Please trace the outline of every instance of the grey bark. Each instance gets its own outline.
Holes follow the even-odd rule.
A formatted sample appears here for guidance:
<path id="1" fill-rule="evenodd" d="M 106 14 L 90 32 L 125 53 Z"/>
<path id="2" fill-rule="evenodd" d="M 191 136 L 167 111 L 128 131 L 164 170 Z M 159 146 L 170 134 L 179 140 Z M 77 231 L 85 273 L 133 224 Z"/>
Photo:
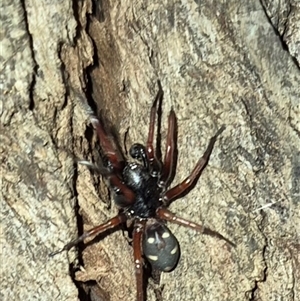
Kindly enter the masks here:
<path id="1" fill-rule="evenodd" d="M 169 225 L 181 244 L 181 260 L 173 272 L 162 275 L 160 286 L 149 280 L 147 300 L 180 300 L 300 300 L 299 250 L 300 208 L 300 145 L 299 2 L 283 1 L 279 7 L 269 1 L 176 1 L 94 1 L 71 2 L 65 1 L 5 1 L 1 2 L 1 152 L 1 300 L 78 300 L 78 291 L 69 274 L 69 264 L 77 261 L 74 250 L 49 259 L 48 254 L 77 236 L 76 203 L 86 230 L 117 214 L 115 206 L 108 207 L 109 199 L 105 183 L 83 167 L 74 168 L 74 156 L 91 160 L 92 146 L 86 136 L 90 128 L 87 114 L 81 104 L 86 102 L 83 90 L 92 95 L 104 120 L 115 127 L 121 145 L 127 129 L 126 146 L 138 141 L 144 143 L 147 136 L 150 107 L 158 89 L 156 83 L 160 78 L 164 90 L 162 132 L 162 146 L 165 142 L 167 113 L 173 106 L 178 118 L 178 162 L 175 184 L 187 176 L 205 149 L 210 137 L 225 123 L 226 129 L 216 143 L 211 159 L 198 184 L 188 195 L 172 204 L 171 211 L 215 230 L 234 241 L 238 246 L 230 251 L 224 242 L 177 226 Z M 135 284 L 131 246 L 120 230 L 87 247 L 83 253 L 84 266 L 75 276 L 78 281 L 95 280 L 99 286 L 92 291 L 97 300 L 135 300 Z"/>

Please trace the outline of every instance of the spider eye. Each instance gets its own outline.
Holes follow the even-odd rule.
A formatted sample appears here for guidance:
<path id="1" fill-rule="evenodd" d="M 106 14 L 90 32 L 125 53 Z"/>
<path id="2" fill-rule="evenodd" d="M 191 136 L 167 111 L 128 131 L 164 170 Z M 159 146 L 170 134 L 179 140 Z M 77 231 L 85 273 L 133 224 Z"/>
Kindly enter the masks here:
<path id="1" fill-rule="evenodd" d="M 159 222 L 155 222 L 146 228 L 143 240 L 143 248 L 144 254 L 153 268 L 161 271 L 168 272 L 174 269 L 178 262 L 180 253 L 179 244 L 176 238 L 168 228 L 163 224 Z"/>

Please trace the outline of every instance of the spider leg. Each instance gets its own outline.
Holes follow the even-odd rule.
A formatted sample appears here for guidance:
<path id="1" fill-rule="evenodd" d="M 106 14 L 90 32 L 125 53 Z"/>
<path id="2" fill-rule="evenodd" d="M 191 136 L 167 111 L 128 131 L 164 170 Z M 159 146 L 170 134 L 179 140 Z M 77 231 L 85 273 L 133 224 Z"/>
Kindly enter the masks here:
<path id="1" fill-rule="evenodd" d="M 175 113 L 172 108 L 170 112 L 168 119 L 168 126 L 167 139 L 165 153 L 163 168 L 161 177 L 160 178 L 160 183 L 165 187 L 167 187 L 169 183 L 172 173 L 172 169 L 174 162 L 174 157 L 175 145 L 174 141 L 175 139 L 176 121 L 176 117 Z"/>
<path id="2" fill-rule="evenodd" d="M 161 207 L 159 208 L 158 208 L 156 213 L 159 218 L 164 220 L 184 226 L 195 230 L 202 233 L 225 241 L 232 246 L 235 247 L 235 244 L 233 243 L 229 240 L 219 233 L 215 231 L 208 228 L 202 226 L 198 224 L 180 217 L 179 217 L 167 209 L 162 207 Z"/>
<path id="3" fill-rule="evenodd" d="M 144 301 L 144 289 L 143 268 L 142 247 L 142 240 L 143 236 L 144 228 L 146 222 L 144 219 L 143 221 L 135 222 L 133 234 L 133 247 L 134 255 L 135 273 L 136 277 L 137 293 L 137 301 Z"/>
<path id="4" fill-rule="evenodd" d="M 117 175 L 111 174 L 107 177 L 111 186 L 116 193 L 118 195 L 122 195 L 122 202 L 119 204 L 118 202 L 118 206 L 123 207 L 127 207 L 131 205 L 135 202 L 135 193 L 123 183 Z"/>
<path id="5" fill-rule="evenodd" d="M 215 135 L 211 138 L 208 146 L 202 157 L 200 158 L 195 167 L 189 176 L 179 184 L 167 191 L 163 197 L 165 205 L 168 206 L 173 200 L 182 195 L 188 192 L 190 188 L 192 188 L 195 183 L 195 182 L 199 177 L 207 164 L 217 138 L 223 131 L 225 128 L 225 126 L 222 126 Z"/>
<path id="6" fill-rule="evenodd" d="M 77 163 L 83 165 L 87 166 L 90 169 L 97 172 L 108 179 L 110 185 L 117 194 L 122 195 L 122 203 L 118 204 L 121 207 L 125 207 L 129 206 L 134 203 L 135 199 L 135 195 L 133 191 L 124 184 L 117 175 L 112 173 L 109 169 L 102 166 L 98 166 L 88 161 L 82 160 L 77 160 Z"/>
<path id="7" fill-rule="evenodd" d="M 111 140 L 105 131 L 104 127 L 103 126 L 99 120 L 95 115 L 91 115 L 90 119 L 93 126 L 98 136 L 99 142 L 104 152 L 112 166 L 116 171 L 121 172 L 124 164 L 124 160 L 118 152 L 114 146 Z"/>
<path id="8" fill-rule="evenodd" d="M 57 251 L 50 253 L 49 256 L 53 256 L 62 252 L 70 250 L 73 247 L 84 240 L 89 237 L 95 236 L 108 230 L 116 227 L 120 224 L 126 222 L 127 218 L 125 214 L 120 214 L 102 224 L 95 227 L 86 232 L 85 232 L 80 236 L 67 244 L 61 249 Z"/>
<path id="9" fill-rule="evenodd" d="M 76 161 L 77 163 L 85 166 L 91 170 L 101 175 L 105 176 L 109 174 L 109 170 L 106 168 L 102 166 L 99 166 L 89 161 L 85 160 L 77 159 Z"/>
<path id="10" fill-rule="evenodd" d="M 160 87 L 159 91 L 153 103 L 150 114 L 150 122 L 148 136 L 146 147 L 147 156 L 151 170 L 151 172 L 155 173 L 155 174 L 159 172 L 161 168 L 161 165 L 159 161 L 156 157 L 153 144 L 154 140 L 155 125 L 157 108 L 159 101 L 162 97 L 163 96 L 163 92 L 160 85 Z"/>
<path id="11" fill-rule="evenodd" d="M 99 138 L 99 142 L 109 161 L 115 171 L 120 174 L 124 166 L 124 160 L 116 150 L 104 129 L 98 118 L 91 114 L 91 122 L 95 129 Z M 111 172 L 107 172 L 109 173 L 104 174 L 109 181 L 109 182 L 112 187 L 118 194 L 122 194 L 126 200 L 126 202 L 121 206 L 128 206 L 134 203 L 135 199 L 135 195 L 132 190 L 127 187 L 121 180 L 118 175 Z M 89 164 L 84 164 L 87 165 Z"/>

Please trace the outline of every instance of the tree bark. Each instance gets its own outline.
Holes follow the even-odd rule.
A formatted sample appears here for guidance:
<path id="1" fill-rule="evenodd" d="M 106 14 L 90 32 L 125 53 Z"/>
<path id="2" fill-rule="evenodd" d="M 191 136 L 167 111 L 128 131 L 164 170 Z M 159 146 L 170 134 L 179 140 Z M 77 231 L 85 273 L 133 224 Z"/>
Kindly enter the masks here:
<path id="1" fill-rule="evenodd" d="M 224 124 L 227 128 L 218 139 L 209 163 L 196 186 L 189 194 L 170 205 L 170 211 L 215 230 L 236 243 L 236 248 L 229 249 L 224 242 L 175 225 L 168 225 L 181 245 L 181 259 L 175 271 L 161 275 L 160 285 L 150 279 L 147 288 L 147 300 L 237 300 L 300 300 L 300 238 L 300 105 L 299 42 L 300 7 L 296 1 L 286 1 L 277 6 L 268 1 L 101 1 L 26 1 L 22 2 L 3 0 L 1 10 L 2 27 L 1 170 L 1 300 L 135 300 L 136 294 L 132 252 L 126 232 L 118 231 L 91 243 L 78 255 L 74 250 L 49 258 L 49 254 L 76 237 L 79 231 L 93 227 L 117 214 L 117 209 L 110 199 L 105 183 L 85 168 L 76 166 L 74 158 L 93 159 L 98 150 L 85 108 L 87 103 L 93 106 L 122 146 L 147 140 L 150 108 L 158 90 L 157 79 L 161 81 L 164 92 L 161 137 L 164 148 L 168 113 L 172 107 L 177 114 L 178 134 L 178 155 L 177 170 L 173 186 L 188 175 L 205 149 L 211 136 Z M 90 292 L 89 299 L 83 294 Z"/>

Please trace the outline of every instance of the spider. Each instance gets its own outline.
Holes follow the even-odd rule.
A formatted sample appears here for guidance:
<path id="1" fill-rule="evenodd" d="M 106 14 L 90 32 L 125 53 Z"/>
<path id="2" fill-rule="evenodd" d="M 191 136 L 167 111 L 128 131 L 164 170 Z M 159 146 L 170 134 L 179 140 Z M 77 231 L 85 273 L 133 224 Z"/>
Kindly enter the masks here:
<path id="1" fill-rule="evenodd" d="M 119 153 L 106 132 L 101 122 L 94 114 L 90 112 L 90 120 L 97 134 L 100 146 L 107 162 L 106 166 L 99 167 L 86 161 L 77 162 L 97 171 L 107 179 L 113 195 L 115 203 L 119 209 L 118 215 L 84 233 L 80 236 L 67 244 L 61 249 L 50 254 L 52 256 L 72 248 L 89 237 L 93 237 L 108 230 L 129 222 L 133 225 L 132 240 L 137 292 L 137 301 L 145 301 L 145 291 L 143 277 L 145 259 L 151 265 L 152 269 L 157 271 L 168 272 L 174 269 L 178 262 L 180 253 L 178 240 L 167 227 L 166 222 L 175 223 L 223 240 L 233 246 L 234 244 L 217 232 L 185 219 L 178 216 L 167 209 L 171 202 L 189 192 L 195 185 L 203 170 L 207 164 L 217 138 L 225 128 L 224 126 L 211 138 L 207 148 L 203 155 L 199 160 L 189 176 L 180 183 L 168 190 L 172 178 L 175 155 L 176 116 L 173 109 L 169 112 L 166 148 L 163 162 L 157 158 L 157 152 L 154 146 L 154 135 L 157 111 L 163 94 L 161 87 L 153 103 L 150 114 L 150 126 L 146 146 L 138 143 L 133 144 L 129 151 L 132 161 L 125 160 L 123 155 Z"/>

